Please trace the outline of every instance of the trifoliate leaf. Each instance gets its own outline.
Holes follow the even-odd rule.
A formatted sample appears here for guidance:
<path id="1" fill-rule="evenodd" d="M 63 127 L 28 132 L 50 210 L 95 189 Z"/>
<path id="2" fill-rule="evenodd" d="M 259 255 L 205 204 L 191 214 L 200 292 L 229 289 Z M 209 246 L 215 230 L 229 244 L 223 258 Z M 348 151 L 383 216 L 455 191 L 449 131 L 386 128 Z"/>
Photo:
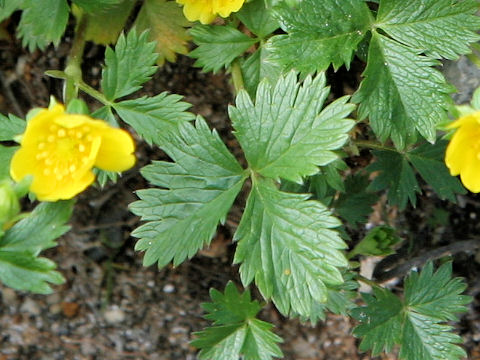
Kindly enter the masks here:
<path id="1" fill-rule="evenodd" d="M 106 98 L 112 101 L 116 99 L 132 93 L 140 89 L 142 84 L 149 80 L 155 72 L 157 67 L 154 64 L 158 56 L 155 52 L 155 43 L 147 40 L 148 34 L 145 32 L 138 36 L 136 30 L 132 29 L 127 36 L 121 34 L 116 45 L 114 51 L 108 46 L 105 52 L 105 66 L 102 73 L 101 87 Z"/>
<path id="2" fill-rule="evenodd" d="M 337 285 L 343 282 L 340 268 L 349 265 L 340 249 L 344 249 L 346 245 L 334 229 L 341 223 L 330 214 L 326 207 L 317 201 L 309 200 L 309 194 L 296 194 L 281 192 L 268 179 L 256 178 L 248 198 L 245 211 L 234 237 L 238 244 L 233 263 L 239 263 L 242 282 L 246 287 L 253 279 L 265 299 L 271 298 L 281 313 L 285 315 L 293 313 L 309 319 L 314 302 L 327 302 L 327 285 Z"/>
<path id="3" fill-rule="evenodd" d="M 416 193 L 420 193 L 420 188 L 415 177 L 415 173 L 409 163 L 402 154 L 394 151 L 372 151 L 377 160 L 366 168 L 368 172 L 380 171 L 366 190 L 371 191 L 379 191 L 388 189 L 388 200 L 391 205 L 397 205 L 401 211 L 406 207 L 408 200 L 414 207 L 416 204 Z"/>
<path id="4" fill-rule="evenodd" d="M 368 116 L 373 130 L 380 140 L 384 141 L 390 136 L 398 149 L 402 149 L 415 138 L 415 129 L 426 139 L 431 142 L 435 141 L 436 131 L 435 126 L 446 118 L 446 110 L 452 101 L 448 95 L 454 89 L 446 83 L 442 74 L 432 67 L 439 64 L 436 60 L 420 55 L 421 50 L 412 49 L 384 36 L 374 32 L 370 42 L 367 66 L 363 74 L 365 78 L 362 82 L 359 89 L 351 101 L 360 103 L 359 108 L 359 116 L 362 120 Z"/>
<path id="5" fill-rule="evenodd" d="M 48 283 L 57 284 L 61 284 L 65 281 L 62 275 L 58 272 L 54 271 L 56 264 L 48 259 L 36 256 L 29 252 L 5 251 L 0 247 L 0 281 L 10 287 L 19 290 L 29 291 L 42 294 L 48 294 L 53 291 Z"/>
<path id="6" fill-rule="evenodd" d="M 0 145 L 0 164 L 2 164 L 0 168 L 0 180 L 7 178 L 10 176 L 10 165 L 11 159 L 13 155 L 19 148 L 18 146 L 11 147 L 7 147 L 2 145 Z"/>
<path id="7" fill-rule="evenodd" d="M 84 10 L 89 13 L 98 13 L 104 11 L 110 10 L 113 6 L 117 5 L 123 1 L 124 0 L 72 0 L 73 2 Z"/>
<path id="8" fill-rule="evenodd" d="M 451 263 L 444 264 L 434 274 L 433 265 L 429 262 L 420 274 L 412 272 L 405 282 L 405 297 L 402 301 L 388 290 L 375 290 L 375 296 L 364 295 L 367 305 L 353 310 L 352 314 L 361 324 L 353 331 L 355 335 L 363 338 L 359 350 L 372 350 L 372 355 L 376 356 L 383 351 L 390 351 L 394 344 L 401 345 L 399 359 L 408 360 L 457 360 L 467 355 L 457 344 L 462 342 L 461 338 L 452 332 L 452 327 L 443 323 L 449 320 L 456 319 L 456 313 L 467 311 L 465 305 L 472 300 L 469 296 L 460 295 L 466 287 L 462 280 L 456 278 L 452 279 Z"/>
<path id="9" fill-rule="evenodd" d="M 261 307 L 258 301 L 252 301 L 248 289 L 241 295 L 233 283 L 229 282 L 225 289 L 225 295 L 213 289 L 209 292 L 213 302 L 203 304 L 204 309 L 209 312 L 204 318 L 213 321 L 214 325 L 194 334 L 198 337 L 191 344 L 200 349 L 199 358 L 207 360 L 211 359 L 220 360 L 238 360 L 240 357 L 245 360 L 270 360 L 274 357 L 282 357 L 283 355 L 277 343 L 282 342 L 281 338 L 272 332 L 273 325 L 255 318 Z"/>
<path id="10" fill-rule="evenodd" d="M 404 44 L 420 50 L 430 56 L 437 58 L 457 59 L 459 55 L 471 52 L 469 44 L 479 40 L 480 36 L 476 33 L 480 28 L 480 18 L 475 14 L 478 10 L 478 2 L 474 0 L 428 0 L 424 1 L 408 0 L 400 2 L 395 0 L 382 0 L 378 9 L 376 25 L 396 40 Z"/>
<path id="11" fill-rule="evenodd" d="M 88 17 L 85 33 L 85 39 L 102 45 L 108 45 L 116 42 L 120 33 L 125 26 L 125 24 L 135 4 L 135 0 L 122 0 L 116 4 L 108 7 L 108 11 L 97 11 L 84 15 Z"/>
<path id="12" fill-rule="evenodd" d="M 167 60 L 172 62 L 176 60 L 176 54 L 188 54 L 188 43 L 189 37 L 186 29 L 190 24 L 183 15 L 181 7 L 174 1 L 156 0 L 145 0 L 135 22 L 136 28 L 140 31 L 149 30 L 149 39 L 156 42 L 156 51 L 160 55 L 157 60 L 157 64 L 161 66 Z"/>
<path id="13" fill-rule="evenodd" d="M 266 78 L 272 84 L 276 83 L 282 71 L 281 67 L 277 64 L 267 60 L 268 58 L 268 51 L 265 46 L 261 46 L 242 63 L 241 68 L 243 76 L 245 88 L 251 98 L 255 98 L 256 91 L 260 81 Z"/>
<path id="14" fill-rule="evenodd" d="M 321 111 L 329 90 L 325 85 L 325 76 L 322 72 L 313 79 L 309 75 L 302 84 L 297 82 L 296 72 L 291 72 L 285 77 L 280 77 L 275 87 L 265 80 L 260 83 L 254 105 L 246 91 L 240 91 L 236 99 L 236 107 L 229 107 L 229 113 L 236 131 L 235 135 L 239 141 L 252 170 L 264 176 L 276 179 L 281 178 L 300 183 L 303 176 L 313 175 L 318 172 L 318 166 L 325 165 L 337 159 L 337 155 L 331 151 L 341 147 L 348 138 L 348 132 L 354 124 L 353 120 L 344 119 L 354 108 L 352 104 L 347 104 L 348 97 L 340 98 Z"/>
<path id="15" fill-rule="evenodd" d="M 195 125 L 184 123 L 180 125 L 178 133 L 165 132 L 158 135 L 163 149 L 175 163 L 157 161 L 143 168 L 142 175 L 153 185 L 161 187 L 136 191 L 141 200 L 131 204 L 131 210 L 148 222 L 136 229 L 132 234 L 140 239 L 135 246 L 136 250 L 146 250 L 143 264 L 147 266 L 157 262 L 160 268 L 172 260 L 174 265 L 178 265 L 188 257 L 190 258 L 206 244 L 209 244 L 219 222 L 223 222 L 245 179 L 244 171 L 233 156 L 228 150 L 215 131 L 211 132 L 204 120 L 198 118 Z"/>
<path id="16" fill-rule="evenodd" d="M 24 131 L 26 126 L 26 122 L 22 119 L 15 116 L 11 114 L 7 117 L 1 114 L 0 115 L 0 141 L 10 141 L 14 139 L 18 135 L 22 134 Z"/>
<path id="17" fill-rule="evenodd" d="M 349 177 L 345 181 L 345 187 L 346 191 L 340 195 L 334 206 L 337 213 L 341 217 L 352 227 L 356 229 L 357 223 L 364 223 L 367 221 L 368 217 L 373 210 L 372 207 L 378 200 L 378 195 L 371 192 L 367 191 L 367 187 L 369 186 L 370 182 L 367 176 L 361 175 L 354 175 Z"/>
<path id="18" fill-rule="evenodd" d="M 57 46 L 64 32 L 68 21 L 69 13 L 69 8 L 66 0 L 23 0 L 22 5 L 23 10 L 20 22 L 18 26 L 18 33 L 22 40 L 22 45 L 28 48 L 32 53 L 37 47 L 43 50 L 51 43 Z"/>
<path id="19" fill-rule="evenodd" d="M 15 11 L 21 8 L 23 1 L 24 0 L 9 0 L 5 2 L 4 1 L 3 6 L 0 6 L 0 22 L 10 17 L 11 14 Z"/>
<path id="20" fill-rule="evenodd" d="M 36 256 L 40 251 L 57 245 L 56 239 L 69 230 L 69 226 L 64 224 L 70 219 L 74 202 L 70 200 L 68 201 L 46 202 L 39 204 L 29 216 L 15 224 L 12 228 L 8 229 L 0 240 L 0 250 L 5 251 L 17 252 L 21 253 L 27 251 Z"/>
<path id="21" fill-rule="evenodd" d="M 229 66 L 237 57 L 241 55 L 249 48 L 259 40 L 249 37 L 235 28 L 228 26 L 197 25 L 189 31 L 198 47 L 190 53 L 190 56 L 196 59 L 195 66 L 202 67 L 204 72 L 213 71 L 213 73 L 218 72 L 221 68 Z"/>
<path id="22" fill-rule="evenodd" d="M 449 172 L 444 162 L 445 150 L 447 143 L 446 141 L 437 141 L 434 145 L 426 143 L 407 153 L 407 157 L 422 177 L 433 189 L 437 193 L 441 199 L 446 199 L 452 202 L 456 202 L 456 194 L 464 194 L 467 192 L 456 177 L 450 176 Z"/>
<path id="23" fill-rule="evenodd" d="M 279 21 L 275 18 L 272 10 L 267 8 L 264 0 L 255 0 L 244 4 L 239 12 L 236 13 L 237 18 L 250 30 L 256 35 L 261 38 L 264 38 L 275 31 L 279 26 Z"/>
<path id="24" fill-rule="evenodd" d="M 149 144 L 154 143 L 158 145 L 163 145 L 161 142 L 161 134 L 167 131 L 171 131 L 176 130 L 179 124 L 190 121 L 194 119 L 194 115 L 185 111 L 192 105 L 182 101 L 182 96 L 165 92 L 153 97 L 143 97 L 132 100 L 128 100 L 120 102 L 114 104 L 114 108 L 122 119 L 124 121 L 133 127 L 138 134 L 144 138 Z"/>
<path id="25" fill-rule="evenodd" d="M 293 9 L 283 2 L 278 5 L 277 12 L 281 26 L 288 35 L 278 35 L 271 38 L 268 45 L 272 55 L 272 59 L 282 65 L 286 70 L 295 69 L 303 73 L 309 73 L 326 70 L 332 63 L 335 70 L 344 64 L 348 68 L 353 56 L 354 52 L 370 26 L 372 16 L 364 0 L 345 0 L 341 1 L 333 0 L 303 0 Z"/>

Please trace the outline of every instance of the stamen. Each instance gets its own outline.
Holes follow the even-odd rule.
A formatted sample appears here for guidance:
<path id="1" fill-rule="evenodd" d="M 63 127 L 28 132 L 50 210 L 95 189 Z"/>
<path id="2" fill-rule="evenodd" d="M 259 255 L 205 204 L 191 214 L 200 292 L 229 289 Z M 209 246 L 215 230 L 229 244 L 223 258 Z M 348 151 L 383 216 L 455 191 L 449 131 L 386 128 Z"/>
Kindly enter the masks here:
<path id="1" fill-rule="evenodd" d="M 76 168 L 76 165 L 72 164 L 69 166 L 69 170 L 71 173 L 75 172 Z"/>
<path id="2" fill-rule="evenodd" d="M 83 152 L 87 149 L 86 148 L 84 144 L 79 144 L 79 152 Z"/>
<path id="3" fill-rule="evenodd" d="M 47 137 L 47 141 L 51 143 L 53 143 L 55 141 L 56 137 L 54 135 L 50 135 Z"/>
<path id="4" fill-rule="evenodd" d="M 46 146 L 47 145 L 43 142 L 40 142 L 37 147 L 38 147 L 39 150 L 43 150 Z"/>
<path id="5" fill-rule="evenodd" d="M 59 129 L 57 133 L 58 136 L 60 137 L 64 137 L 66 135 L 66 131 L 63 129 Z"/>

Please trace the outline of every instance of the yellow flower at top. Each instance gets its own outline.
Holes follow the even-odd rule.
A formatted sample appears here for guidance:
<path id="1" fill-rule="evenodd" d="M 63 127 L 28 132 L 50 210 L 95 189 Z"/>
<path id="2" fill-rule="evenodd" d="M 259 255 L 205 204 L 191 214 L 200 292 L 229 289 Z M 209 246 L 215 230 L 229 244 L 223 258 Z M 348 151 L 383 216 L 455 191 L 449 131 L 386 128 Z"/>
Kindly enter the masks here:
<path id="1" fill-rule="evenodd" d="M 245 1 L 246 0 L 175 0 L 180 4 L 184 5 L 183 11 L 186 18 L 190 21 L 194 21 L 199 20 L 203 24 L 208 24 L 212 22 L 218 14 L 223 17 L 228 17 L 233 12 L 239 11 Z"/>
<path id="2" fill-rule="evenodd" d="M 457 128 L 446 150 L 445 162 L 452 176 L 460 175 L 460 178 L 465 187 L 472 192 L 476 193 L 480 192 L 480 112 L 476 112 L 463 116 L 449 125 L 448 128 Z"/>
<path id="3" fill-rule="evenodd" d="M 28 175 L 34 176 L 29 190 L 41 201 L 56 201 L 62 199 L 70 199 L 92 184 L 95 178 L 91 168 L 96 167 L 103 170 L 119 172 L 131 168 L 135 162 L 133 139 L 125 130 L 112 127 L 102 120 L 95 120 L 85 115 L 65 113 L 64 106 L 57 104 L 49 109 L 42 109 L 28 121 L 26 129 L 22 137 L 20 149 L 15 153 L 11 161 L 10 172 L 13 179 L 18 182 Z"/>

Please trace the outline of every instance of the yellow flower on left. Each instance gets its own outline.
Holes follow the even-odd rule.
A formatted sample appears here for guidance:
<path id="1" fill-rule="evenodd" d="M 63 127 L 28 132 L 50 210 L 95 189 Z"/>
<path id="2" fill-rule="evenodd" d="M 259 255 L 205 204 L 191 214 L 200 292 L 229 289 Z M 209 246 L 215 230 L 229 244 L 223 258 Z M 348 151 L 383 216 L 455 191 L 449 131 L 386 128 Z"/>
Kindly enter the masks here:
<path id="1" fill-rule="evenodd" d="M 451 139 L 446 151 L 445 162 L 452 176 L 460 175 L 460 179 L 467 189 L 474 193 L 480 193 L 480 112 L 475 112 L 461 117 L 457 120 L 449 124 L 448 128 L 456 130 Z"/>
<path id="2" fill-rule="evenodd" d="M 102 120 L 95 120 L 85 115 L 65 113 L 64 106 L 57 104 L 49 109 L 42 109 L 28 121 L 26 129 L 21 140 L 20 148 L 14 155 L 11 162 L 10 173 L 14 181 L 19 181 L 28 175 L 33 175 L 33 180 L 29 189 L 42 201 L 56 201 L 62 199 L 70 199 L 92 184 L 95 178 L 92 169 L 96 167 L 103 170 L 120 172 L 131 168 L 135 162 L 133 139 L 125 130 L 112 127 Z"/>

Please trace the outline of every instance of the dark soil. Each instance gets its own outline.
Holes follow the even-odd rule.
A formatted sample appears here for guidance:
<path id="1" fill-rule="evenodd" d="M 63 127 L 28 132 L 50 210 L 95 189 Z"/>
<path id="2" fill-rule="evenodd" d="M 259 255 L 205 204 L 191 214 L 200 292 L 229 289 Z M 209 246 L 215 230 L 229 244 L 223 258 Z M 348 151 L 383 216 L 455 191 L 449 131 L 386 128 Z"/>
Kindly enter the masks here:
<path id="1" fill-rule="evenodd" d="M 151 160 L 166 158 L 160 150 L 147 146 L 138 139 L 138 163 L 136 168 L 124 174 L 117 184 L 109 184 L 102 190 L 92 187 L 79 196 L 71 223 L 73 229 L 59 240 L 59 246 L 44 253 L 56 262 L 67 281 L 48 296 L 33 295 L 15 291 L 0 285 L 0 360 L 12 359 L 147 359 L 152 360 L 196 359 L 196 350 L 189 345 L 193 333 L 207 325 L 200 304 L 209 300 L 208 292 L 211 287 L 222 290 L 230 279 L 239 284 L 237 267 L 231 266 L 234 249 L 231 239 L 242 210 L 242 198 L 236 204 L 225 226 L 220 226 L 211 247 L 176 268 L 169 266 L 163 269 L 142 267 L 142 254 L 133 250 L 135 241 L 129 234 L 140 222 L 126 207 L 136 199 L 134 191 L 148 186 L 137 170 Z M 61 82 L 42 75 L 49 69 L 62 69 L 68 50 L 68 40 L 56 49 L 50 47 L 44 52 L 27 53 L 16 40 L 0 41 L 0 112 L 24 116 L 32 107 L 46 107 L 50 94 L 61 100 Z M 399 215 L 390 208 L 389 219 L 403 229 L 402 234 L 418 253 L 459 240 L 470 239 L 478 234 L 479 198 L 474 196 L 460 196 L 458 206 L 441 202 L 426 188 L 417 207 Z M 212 128 L 216 128 L 231 150 L 241 159 L 241 153 L 233 136 L 227 114 L 227 105 L 232 102 L 231 88 L 226 75 L 203 74 L 192 66 L 193 61 L 181 56 L 176 64 L 165 64 L 141 92 L 150 95 L 165 91 L 181 94 L 192 106 L 192 111 L 205 117 Z M 286 359 L 306 360 L 369 359 L 370 355 L 357 353 L 358 342 L 351 334 L 353 323 L 349 318 L 332 315 L 314 328 L 283 317 L 269 304 L 261 313 L 262 318 L 275 324 L 275 330 L 285 341 L 282 347 Z M 464 276 L 469 284 L 469 293 L 476 297 L 469 310 L 456 326 L 464 339 L 470 359 L 480 359 L 479 282 L 480 264 L 475 254 L 461 253 L 455 256 L 454 269 L 457 275 Z M 84 78 L 90 85 L 98 86 L 104 48 L 90 45 L 85 53 Z M 359 69 L 353 78 L 334 84 L 335 95 L 350 93 Z M 370 160 L 362 155 L 356 160 L 360 165 Z M 85 98 L 93 109 L 99 105 Z M 395 359 L 386 356 L 381 359 Z"/>

